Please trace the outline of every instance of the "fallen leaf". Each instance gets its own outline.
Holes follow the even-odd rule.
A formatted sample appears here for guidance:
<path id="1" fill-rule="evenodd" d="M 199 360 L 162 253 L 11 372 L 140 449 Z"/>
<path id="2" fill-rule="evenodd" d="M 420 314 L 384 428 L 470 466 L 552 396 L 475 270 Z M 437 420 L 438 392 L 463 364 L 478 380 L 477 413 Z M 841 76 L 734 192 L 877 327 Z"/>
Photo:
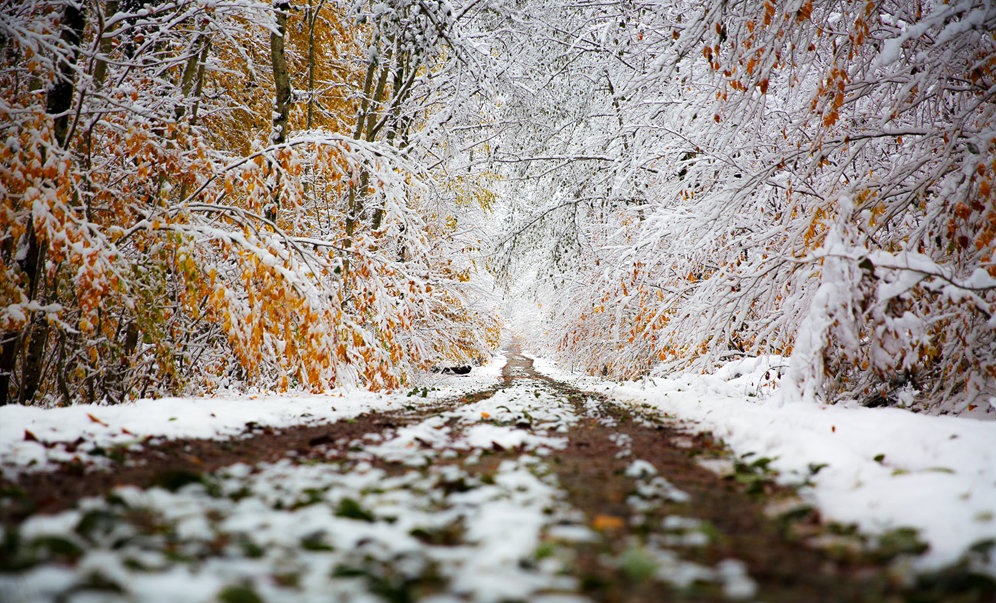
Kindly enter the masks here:
<path id="1" fill-rule="evenodd" d="M 91 421 L 105 427 L 108 427 L 108 424 L 98 418 L 92 414 L 87 413 L 87 416 Z"/>
<path id="2" fill-rule="evenodd" d="M 481 418 L 484 420 L 490 419 L 491 415 L 489 413 L 482 411 L 481 414 Z"/>
<path id="3" fill-rule="evenodd" d="M 605 531 L 618 530 L 622 528 L 624 524 L 623 519 L 617 516 L 602 514 L 597 514 L 592 521 L 592 527 L 598 531 Z"/>
<path id="4" fill-rule="evenodd" d="M 23 436 L 24 441 L 30 441 L 37 442 L 39 441 L 37 437 L 30 431 L 25 429 L 24 434 L 24 438 Z"/>

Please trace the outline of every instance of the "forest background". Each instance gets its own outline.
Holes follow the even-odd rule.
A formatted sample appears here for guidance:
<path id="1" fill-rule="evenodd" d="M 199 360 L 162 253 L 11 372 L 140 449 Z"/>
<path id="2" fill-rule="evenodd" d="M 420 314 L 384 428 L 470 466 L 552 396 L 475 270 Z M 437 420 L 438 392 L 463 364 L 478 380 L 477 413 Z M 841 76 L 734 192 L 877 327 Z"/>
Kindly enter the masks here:
<path id="1" fill-rule="evenodd" d="M 542 301 L 535 345 L 574 367 L 617 378 L 712 369 L 734 358 L 761 355 L 785 357 L 786 395 L 794 399 L 848 400 L 942 412 L 992 414 L 996 390 L 996 101 L 996 7 L 984 0 L 551 2 L 410 0 L 367 2 L 216 0 L 0 0 L 0 272 L 0 403 L 65 404 L 249 389 L 322 391 L 344 384 L 386 390 L 407 385 L 418 372 L 441 362 L 470 362 L 498 346 L 502 299 Z"/>

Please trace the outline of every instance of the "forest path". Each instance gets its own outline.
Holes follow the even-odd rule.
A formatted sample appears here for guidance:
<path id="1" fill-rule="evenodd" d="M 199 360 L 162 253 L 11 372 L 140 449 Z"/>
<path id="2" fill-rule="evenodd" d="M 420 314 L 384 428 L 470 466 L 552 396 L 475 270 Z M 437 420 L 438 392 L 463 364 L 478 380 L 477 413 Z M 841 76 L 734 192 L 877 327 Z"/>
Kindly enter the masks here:
<path id="1" fill-rule="evenodd" d="M 817 551 L 800 541 L 821 532 L 814 513 L 793 503 L 792 493 L 775 487 L 764 477 L 764 460 L 736 463 L 706 435 L 689 435 L 659 416 L 641 416 L 610 400 L 536 374 L 529 359 L 511 349 L 501 385 L 432 408 L 366 415 L 348 422 L 276 432 L 251 429 L 242 440 L 167 442 L 148 448 L 141 463 L 122 462 L 119 471 L 102 477 L 79 467 L 5 486 L 23 493 L 0 506 L 5 527 L 0 562 L 0 601 L 293 601 L 657 601 L 852 601 L 953 600 L 903 588 L 886 563 L 899 551 L 857 552 L 848 544 Z M 725 477 L 703 467 L 708 464 L 729 468 Z M 788 513 L 769 512 L 780 504 Z"/>

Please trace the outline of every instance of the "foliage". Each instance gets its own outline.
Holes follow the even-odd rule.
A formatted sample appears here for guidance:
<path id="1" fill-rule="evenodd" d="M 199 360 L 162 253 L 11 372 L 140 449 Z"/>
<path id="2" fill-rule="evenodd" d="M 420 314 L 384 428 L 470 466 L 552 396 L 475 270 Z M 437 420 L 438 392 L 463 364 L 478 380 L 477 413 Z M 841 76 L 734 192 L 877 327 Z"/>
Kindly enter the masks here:
<path id="1" fill-rule="evenodd" d="M 84 3 L 78 12 L 81 36 L 72 38 L 72 4 L 45 0 L 4 1 L 0 100 L 2 211 L 0 318 L 4 356 L 3 401 L 120 401 L 129 397 L 204 392 L 220 387 L 323 390 L 341 383 L 393 389 L 441 357 L 474 358 L 493 346 L 498 323 L 472 288 L 473 264 L 452 259 L 475 242 L 469 233 L 455 234 L 446 221 L 461 208 L 426 184 L 446 177 L 426 170 L 385 133 L 354 137 L 349 127 L 364 101 L 360 67 L 367 57 L 368 6 L 292 5 L 288 28 L 291 79 L 308 82 L 306 100 L 294 96 L 288 135 L 274 146 L 269 131 L 274 91 L 267 44 L 275 30 L 275 11 L 269 4 L 250 0 L 195 0 L 142 4 L 129 0 Z M 406 115 L 408 132 L 422 132 L 426 104 L 436 102 L 429 89 L 426 96 L 397 98 L 391 115 Z M 426 52 L 427 66 L 445 67 L 437 51 Z M 58 90 L 68 91 L 66 107 L 53 111 Z M 318 53 L 332 39 L 340 53 Z"/>
<path id="2" fill-rule="evenodd" d="M 904 392 L 921 391 L 921 405 L 947 411 L 971 409 L 996 394 L 996 356 L 993 180 L 996 161 L 994 126 L 995 10 L 975 2 L 924 3 L 913 0 L 816 3 L 806 0 L 756 2 L 583 3 L 558 14 L 533 5 L 522 19 L 537 31 L 514 42 L 526 46 L 514 86 L 531 90 L 529 97 L 507 92 L 515 111 L 544 116 L 536 123 L 518 124 L 500 141 L 524 204 L 510 209 L 515 231 L 499 241 L 506 263 L 497 268 L 514 272 L 520 257 L 544 257 L 536 292 L 555 299 L 548 324 L 561 356 L 571 364 L 621 377 L 686 368 L 706 370 L 731 357 L 746 354 L 792 354 L 791 386 L 799 398 L 858 399 L 870 403 L 908 401 Z"/>

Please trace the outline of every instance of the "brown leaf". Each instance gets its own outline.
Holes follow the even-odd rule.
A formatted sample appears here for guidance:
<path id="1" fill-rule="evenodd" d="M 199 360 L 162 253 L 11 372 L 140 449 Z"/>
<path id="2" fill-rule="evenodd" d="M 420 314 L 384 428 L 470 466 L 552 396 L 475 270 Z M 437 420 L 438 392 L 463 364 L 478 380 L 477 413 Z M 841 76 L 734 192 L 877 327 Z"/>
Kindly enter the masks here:
<path id="1" fill-rule="evenodd" d="M 105 427 L 108 427 L 108 424 L 98 418 L 92 414 L 88 413 L 87 416 L 91 421 Z"/>

